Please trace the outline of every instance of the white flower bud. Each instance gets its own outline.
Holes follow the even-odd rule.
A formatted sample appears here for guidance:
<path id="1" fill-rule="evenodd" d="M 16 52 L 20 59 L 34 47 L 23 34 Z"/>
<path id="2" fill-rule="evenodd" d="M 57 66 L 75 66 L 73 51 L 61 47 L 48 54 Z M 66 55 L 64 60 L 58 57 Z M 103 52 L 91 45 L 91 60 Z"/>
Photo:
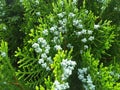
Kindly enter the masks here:
<path id="1" fill-rule="evenodd" d="M 101 25 L 94 25 L 94 29 L 98 29 L 100 26 Z"/>
<path id="2" fill-rule="evenodd" d="M 87 41 L 86 37 L 85 39 L 84 37 L 81 41 L 84 43 L 88 42 Z"/>
<path id="3" fill-rule="evenodd" d="M 57 50 L 62 50 L 62 49 L 60 45 L 56 45 L 53 47 Z"/>
<path id="4" fill-rule="evenodd" d="M 2 57 L 6 57 L 6 53 L 5 52 L 1 52 L 1 55 Z"/>
<path id="5" fill-rule="evenodd" d="M 94 40 L 94 36 L 91 36 L 87 39 L 91 41 Z"/>
<path id="6" fill-rule="evenodd" d="M 35 43 L 31 46 L 34 48 L 39 48 L 39 44 L 37 43 Z"/>

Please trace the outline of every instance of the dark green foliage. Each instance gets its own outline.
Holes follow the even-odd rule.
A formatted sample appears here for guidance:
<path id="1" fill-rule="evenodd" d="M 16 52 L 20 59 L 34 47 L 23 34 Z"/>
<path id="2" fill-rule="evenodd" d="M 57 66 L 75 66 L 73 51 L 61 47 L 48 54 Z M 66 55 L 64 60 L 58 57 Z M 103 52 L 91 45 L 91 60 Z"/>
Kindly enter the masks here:
<path id="1" fill-rule="evenodd" d="M 100 15 L 100 18 L 99 16 L 98 21 L 102 19 L 103 20 L 107 20 L 105 19 L 113 21 L 111 23 L 111 24 L 116 25 L 114 29 L 114 32 L 116 36 L 115 37 L 114 43 L 113 43 L 111 48 L 107 51 L 109 54 L 108 56 L 107 54 L 104 58 L 104 59 L 108 60 L 105 62 L 109 62 L 109 59 L 111 59 L 115 57 L 116 57 L 117 61 L 119 61 L 120 55 L 119 56 L 120 50 L 119 51 L 120 43 L 120 37 L 119 39 L 120 35 L 120 27 L 119 29 L 120 25 L 120 1 L 118 0 L 104 0 L 105 3 L 107 1 L 108 1 L 108 5 L 107 3 L 105 7 L 106 7 L 102 12 L 102 9 L 101 9 L 104 5 L 102 4 L 103 2 L 100 2 L 103 0 L 91 0 L 93 1 L 89 0 L 86 0 L 86 8 L 87 8 L 93 11 L 95 15 Z M 110 57 L 110 53 L 111 55 Z"/>

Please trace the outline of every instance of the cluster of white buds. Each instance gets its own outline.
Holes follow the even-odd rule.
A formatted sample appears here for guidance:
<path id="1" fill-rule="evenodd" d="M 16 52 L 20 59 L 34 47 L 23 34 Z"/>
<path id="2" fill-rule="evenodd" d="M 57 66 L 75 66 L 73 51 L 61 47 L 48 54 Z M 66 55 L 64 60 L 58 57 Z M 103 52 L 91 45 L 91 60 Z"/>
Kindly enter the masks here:
<path id="1" fill-rule="evenodd" d="M 57 14 L 59 18 L 63 18 L 66 14 L 65 12 L 60 12 L 62 13 Z"/>
<path id="2" fill-rule="evenodd" d="M 82 82 L 85 89 L 86 90 L 95 90 L 95 85 L 93 85 L 92 79 L 90 75 L 91 74 L 87 74 L 88 68 L 81 68 L 83 69 L 78 69 L 78 77 Z"/>
<path id="3" fill-rule="evenodd" d="M 48 35 L 48 30 L 46 29 L 42 31 L 42 34 L 46 36 Z"/>
<path id="4" fill-rule="evenodd" d="M 68 16 L 71 18 L 74 18 L 75 16 L 75 14 L 71 12 L 70 12 Z"/>
<path id="5" fill-rule="evenodd" d="M 42 51 L 42 50 L 39 45 L 38 43 L 34 43 L 32 46 L 35 50 L 36 53 L 41 53 Z"/>
<path id="6" fill-rule="evenodd" d="M 54 81 L 53 86 L 54 90 L 65 90 L 69 88 L 69 85 L 67 81 L 66 83 L 66 81 L 71 74 L 72 74 L 72 70 L 73 70 L 76 64 L 76 62 L 74 61 L 69 60 L 65 59 L 63 59 L 61 63 L 62 69 L 63 69 L 63 73 L 61 77 L 62 82 L 60 82 L 57 80 Z"/>
<path id="7" fill-rule="evenodd" d="M 76 28 L 82 29 L 83 28 L 82 21 L 83 20 L 73 19 L 73 26 L 78 27 Z"/>
<path id="8" fill-rule="evenodd" d="M 84 53 L 83 52 L 83 50 L 85 50 L 89 48 L 88 44 L 87 43 L 87 42 L 91 42 L 96 38 L 92 35 L 93 33 L 93 31 L 91 30 L 82 29 L 81 31 L 77 31 L 76 33 L 76 31 L 74 32 L 77 37 L 79 38 L 80 37 L 81 38 L 81 42 L 84 44 L 82 49 L 80 49 L 80 54 Z"/>
<path id="9" fill-rule="evenodd" d="M 52 25 L 54 26 L 50 28 L 50 32 L 53 33 L 54 36 L 52 40 L 51 41 L 55 44 L 54 47 L 55 50 L 62 50 L 61 46 L 59 45 L 60 43 L 60 31 L 58 29 L 57 25 Z"/>
<path id="10" fill-rule="evenodd" d="M 50 66 L 49 68 L 50 64 L 54 63 L 53 62 L 51 58 L 51 57 L 48 56 L 50 48 L 50 45 L 46 43 L 48 42 L 43 38 L 38 38 L 38 42 L 33 44 L 32 46 L 35 50 L 35 52 L 41 55 L 41 56 L 38 62 L 41 66 L 47 70 L 50 70 Z"/>
<path id="11" fill-rule="evenodd" d="M 62 85 L 59 81 L 55 80 L 55 82 L 53 84 L 54 90 L 65 90 L 69 88 L 69 84 L 67 83 L 62 83 Z"/>
<path id="12" fill-rule="evenodd" d="M 62 50 L 62 49 L 60 45 L 56 45 L 54 46 L 55 50 Z"/>
<path id="13" fill-rule="evenodd" d="M 54 25 L 50 28 L 50 32 L 53 33 L 57 30 L 57 25 Z"/>
<path id="14" fill-rule="evenodd" d="M 74 61 L 69 60 L 65 59 L 63 59 L 63 62 L 62 60 L 61 65 L 63 69 L 62 80 L 66 80 L 72 73 L 72 69 L 73 71 L 76 64 L 76 62 Z"/>
<path id="15" fill-rule="evenodd" d="M 51 34 L 52 33 L 54 37 L 53 37 L 53 39 L 51 40 L 53 43 L 57 45 L 60 44 L 60 31 L 58 30 L 58 26 L 57 25 L 54 25 L 49 29 Z M 46 31 L 48 31 L 46 30 Z M 48 33 L 48 32 L 47 33 Z"/>
<path id="16" fill-rule="evenodd" d="M 80 36 L 88 34 L 89 37 L 87 38 L 85 37 L 80 40 L 84 43 L 86 43 L 88 41 L 93 41 L 94 40 L 94 36 L 89 36 L 92 35 L 93 31 L 91 30 L 87 30 L 83 29 L 80 31 L 74 33 L 78 36 L 76 37 L 80 37 Z"/>
<path id="17" fill-rule="evenodd" d="M 67 24 L 67 20 L 68 19 L 64 18 L 63 19 L 58 21 L 61 26 L 65 26 Z"/>

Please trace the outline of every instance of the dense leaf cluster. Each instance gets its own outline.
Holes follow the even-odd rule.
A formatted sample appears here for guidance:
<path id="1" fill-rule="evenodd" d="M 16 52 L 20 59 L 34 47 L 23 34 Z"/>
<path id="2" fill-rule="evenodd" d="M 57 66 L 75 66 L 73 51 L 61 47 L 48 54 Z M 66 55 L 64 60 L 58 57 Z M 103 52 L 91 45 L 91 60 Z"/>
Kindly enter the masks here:
<path id="1" fill-rule="evenodd" d="M 1 0 L 0 3 L 0 65 L 0 90 L 54 90 L 116 90 L 120 90 L 120 67 L 119 63 L 120 55 L 119 57 L 120 49 L 120 14 L 120 0 L 59 0 Z"/>

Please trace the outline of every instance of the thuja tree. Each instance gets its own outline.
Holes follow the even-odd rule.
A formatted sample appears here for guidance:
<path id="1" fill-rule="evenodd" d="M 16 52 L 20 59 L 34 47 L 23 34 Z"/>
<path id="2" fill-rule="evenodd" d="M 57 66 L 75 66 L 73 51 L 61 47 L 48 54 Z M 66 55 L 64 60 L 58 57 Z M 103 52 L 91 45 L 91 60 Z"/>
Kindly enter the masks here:
<path id="1" fill-rule="evenodd" d="M 40 88 L 47 89 L 53 89 L 53 90 L 58 88 L 62 89 L 66 89 L 68 88 L 73 89 L 73 83 L 71 82 L 76 82 L 74 78 L 78 76 L 78 75 L 76 75 L 78 67 L 79 68 L 82 68 L 86 70 L 82 72 L 84 73 L 85 71 L 85 75 L 87 77 L 82 78 L 79 76 L 79 78 L 84 88 L 93 90 L 94 89 L 101 89 L 101 86 L 103 87 L 102 89 L 107 88 L 109 89 L 109 85 L 104 86 L 103 82 L 108 81 L 109 84 L 109 77 L 108 75 L 108 79 L 99 80 L 97 76 L 96 77 L 92 74 L 98 73 L 99 78 L 100 77 L 105 74 L 99 74 L 99 71 L 102 70 L 107 73 L 110 74 L 111 70 L 111 66 L 108 66 L 109 72 L 106 72 L 104 68 L 99 60 L 95 60 L 97 59 L 101 59 L 101 54 L 105 54 L 105 50 L 109 49 L 114 38 L 113 26 L 110 25 L 110 21 L 97 21 L 98 16 L 97 18 L 91 11 L 85 9 L 85 1 L 83 7 L 82 6 L 79 10 L 77 6 L 77 1 L 71 0 L 68 1 L 64 0 L 63 1 L 59 0 L 57 2 L 53 3 L 51 9 L 52 7 L 51 13 L 43 17 L 40 17 L 38 21 L 39 25 L 35 28 L 30 30 L 32 31 L 29 34 L 30 38 L 28 40 L 27 46 L 26 46 L 22 49 L 19 48 L 15 55 L 21 59 L 18 61 L 20 70 L 17 73 L 19 79 L 23 79 L 28 86 L 34 87 L 37 85 L 41 85 Z M 67 61 L 68 63 L 70 59 L 74 60 L 77 64 L 76 69 L 73 73 L 68 69 L 69 65 L 69 63 L 67 66 Z M 70 50 L 73 49 L 73 51 L 71 54 L 72 58 L 68 59 L 66 56 L 66 52 L 62 57 L 62 52 L 59 52 L 59 50 L 65 51 L 69 51 Z M 80 81 L 74 88 L 79 89 L 77 88 L 82 88 Z M 66 63 L 66 68 L 64 69 L 61 65 L 65 66 L 61 63 L 65 61 Z M 111 83 L 111 88 L 113 88 L 115 83 Z M 91 53 L 95 59 L 89 59 L 91 57 Z M 79 70 L 79 74 L 84 76 L 80 71 L 82 70 L 80 69 Z M 86 67 L 89 68 L 88 73 L 86 73 L 87 72 Z M 64 74 L 65 73 L 63 72 L 67 70 L 69 70 Z M 92 62 L 94 62 L 97 64 L 92 64 Z M 72 74 L 71 78 L 68 76 Z M 90 50 L 90 53 L 88 53 L 88 50 Z M 83 79 L 86 78 L 84 82 Z M 119 78 L 115 79 L 117 81 L 118 79 Z M 58 58 L 57 60 L 56 62 L 56 58 Z M 99 69 L 99 65 L 101 66 Z M 66 83 L 69 82 L 70 84 Z M 112 77 L 111 74 L 110 77 Z M 57 54 L 58 56 L 55 55 Z M 87 60 L 86 62 L 84 61 Z M 75 65 L 74 63 L 73 66 Z M 100 83 L 102 84 L 97 84 Z M 88 54 L 88 58 L 87 57 Z"/>
<path id="2" fill-rule="evenodd" d="M 74 90 L 119 90 L 119 74 L 120 70 L 119 69 L 120 65 L 115 62 L 111 64 L 110 63 L 106 64 L 103 59 L 103 55 L 109 54 L 106 50 L 109 50 L 113 43 L 116 35 L 114 31 L 115 27 L 111 25 L 111 21 L 103 19 L 98 19 L 101 17 L 98 13 L 96 17 L 91 9 L 87 9 L 86 5 L 87 1 L 83 0 L 83 4 L 79 4 L 77 0 L 59 0 L 55 1 L 37 0 L 20 0 L 19 5 L 22 5 L 24 12 L 23 17 L 23 22 L 20 27 L 20 31 L 22 31 L 24 36 L 22 46 L 19 46 L 15 53 L 15 57 L 17 58 L 18 62 L 17 61 L 18 67 L 13 68 L 10 61 L 12 58 L 8 54 L 7 43 L 3 41 L 1 43 L 0 54 L 0 59 L 1 65 L 0 69 L 2 72 L 0 78 L 2 82 L 0 88 L 3 89 L 9 89 L 13 90 L 20 89 L 25 89 L 30 88 L 28 90 L 32 89 L 41 90 L 67 90 L 65 89 Z M 11 77 L 5 77 L 7 71 L 12 71 L 7 74 Z M 7 26 L 11 24 L 6 25 L 5 23 L 0 26 Z M 108 6 L 103 6 L 105 8 Z M 6 61 L 8 63 L 5 63 L 5 59 Z M 102 11 L 96 10 L 100 12 Z M 102 12 L 103 13 L 104 9 Z M 106 4 L 107 5 L 107 1 Z"/>

